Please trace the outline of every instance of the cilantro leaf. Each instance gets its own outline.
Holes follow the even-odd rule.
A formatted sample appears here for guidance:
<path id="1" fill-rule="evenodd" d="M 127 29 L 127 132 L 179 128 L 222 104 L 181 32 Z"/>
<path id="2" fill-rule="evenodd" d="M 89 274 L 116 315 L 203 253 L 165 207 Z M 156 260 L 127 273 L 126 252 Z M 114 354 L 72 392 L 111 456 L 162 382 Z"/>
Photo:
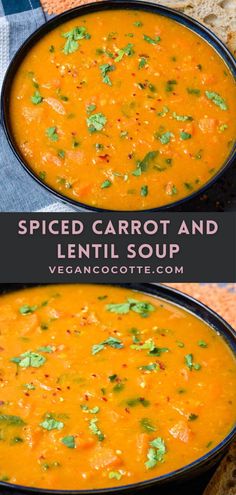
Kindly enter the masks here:
<path id="1" fill-rule="evenodd" d="M 107 121 L 106 116 L 101 113 L 91 114 L 87 119 L 87 124 L 88 128 L 91 133 L 98 131 L 101 131 L 105 125 Z"/>
<path id="2" fill-rule="evenodd" d="M 148 194 L 148 187 L 147 185 L 143 185 L 142 187 L 141 185 L 141 189 L 140 192 L 141 196 L 146 197 Z"/>
<path id="3" fill-rule="evenodd" d="M 134 299 L 128 299 L 127 302 L 118 304 L 108 304 L 106 307 L 107 310 L 114 313 L 121 314 L 126 314 L 131 310 L 142 315 L 143 316 L 147 316 L 149 312 L 151 312 L 155 310 L 155 308 L 152 304 Z"/>
<path id="4" fill-rule="evenodd" d="M 45 417 L 44 421 L 40 423 L 40 426 L 44 429 L 49 431 L 54 430 L 60 430 L 64 427 L 64 423 L 61 421 L 57 421 L 51 414 L 47 414 Z"/>
<path id="5" fill-rule="evenodd" d="M 90 409 L 87 405 L 82 405 L 80 406 L 82 410 L 91 414 L 97 414 L 100 410 L 101 409 L 97 406 L 94 406 L 96 407 Z"/>
<path id="6" fill-rule="evenodd" d="M 108 86 L 112 86 L 112 83 L 108 75 L 108 73 L 113 71 L 115 70 L 115 66 L 107 63 L 105 64 L 100 65 L 99 69 L 100 69 L 103 79 L 102 79 L 104 83 L 110 85 Z"/>
<path id="7" fill-rule="evenodd" d="M 146 432 L 152 432 L 156 431 L 156 427 L 154 426 L 149 418 L 142 418 L 140 421 L 141 428 Z"/>
<path id="8" fill-rule="evenodd" d="M 221 110 L 225 110 L 224 111 L 228 109 L 228 106 L 224 99 L 217 93 L 213 91 L 205 91 L 205 94 L 209 100 L 211 100 L 215 105 L 219 106 Z"/>
<path id="9" fill-rule="evenodd" d="M 107 339 L 102 342 L 98 344 L 94 344 L 92 347 L 92 354 L 94 355 L 101 351 L 105 349 L 106 346 L 109 346 L 113 348 L 120 349 L 124 347 L 123 343 L 120 340 L 113 337 L 108 337 L 108 339 Z"/>
<path id="10" fill-rule="evenodd" d="M 101 187 L 102 189 L 110 187 L 112 184 L 112 182 L 111 181 L 107 179 L 107 180 L 104 181 L 101 185 Z"/>
<path id="11" fill-rule="evenodd" d="M 33 314 L 32 313 L 39 307 L 36 305 L 32 306 L 26 305 L 24 305 L 19 308 L 19 313 L 23 315 Z"/>
<path id="12" fill-rule="evenodd" d="M 36 368 L 40 367 L 46 362 L 46 358 L 43 356 L 37 353 L 29 351 L 27 351 L 19 356 L 19 357 L 12 358 L 11 361 L 15 363 L 19 366 L 23 368 L 33 367 Z"/>
<path id="13" fill-rule="evenodd" d="M 40 93 L 39 90 L 36 90 L 34 93 L 34 94 L 31 98 L 32 103 L 36 105 L 37 105 L 43 101 L 43 98 Z"/>
<path id="14" fill-rule="evenodd" d="M 191 134 L 184 131 L 182 131 L 181 130 L 180 135 L 181 140 L 187 140 L 191 138 L 192 136 Z"/>
<path id="15" fill-rule="evenodd" d="M 161 39 L 159 36 L 155 36 L 155 38 L 152 38 L 144 34 L 143 37 L 144 40 L 150 44 L 155 45 L 159 43 Z"/>
<path id="16" fill-rule="evenodd" d="M 97 436 L 99 441 L 103 441 L 105 438 L 104 434 L 101 431 L 98 427 L 97 424 L 98 420 L 99 419 L 95 418 L 91 420 L 90 419 L 89 427 L 90 431 L 95 435 Z"/>
<path id="17" fill-rule="evenodd" d="M 74 449 L 76 447 L 75 442 L 75 437 L 72 435 L 68 435 L 61 439 L 61 442 L 67 447 L 71 449 Z"/>
<path id="18" fill-rule="evenodd" d="M 159 135 L 158 138 L 161 143 L 164 144 L 164 145 L 169 143 L 171 139 L 172 136 L 173 138 L 173 134 L 169 131 L 166 131 L 166 132 Z"/>
<path id="19" fill-rule="evenodd" d="M 66 55 L 73 53 L 79 48 L 78 40 L 84 39 L 90 39 L 91 36 L 87 32 L 85 27 L 83 26 L 79 26 L 81 27 L 76 27 L 74 28 L 70 31 L 66 33 L 63 33 L 62 36 L 67 39 L 67 40 L 64 46 L 63 51 Z"/>
<path id="20" fill-rule="evenodd" d="M 57 133 L 57 129 L 54 125 L 53 127 L 50 127 L 46 129 L 46 135 L 50 140 L 54 142 L 58 141 L 59 137 Z"/>
<path id="21" fill-rule="evenodd" d="M 184 356 L 186 366 L 190 369 L 191 372 L 193 369 L 197 371 L 201 369 L 201 365 L 197 363 L 194 363 L 193 358 L 193 354 L 187 354 L 186 356 L 185 354 L 185 358 Z"/>
<path id="22" fill-rule="evenodd" d="M 177 120 L 178 121 L 191 121 L 194 119 L 190 116 L 183 115 L 179 115 L 175 112 L 172 113 L 173 118 Z"/>
<path id="23" fill-rule="evenodd" d="M 113 479 L 120 480 L 122 478 L 122 474 L 118 471 L 110 471 L 108 477 L 109 475 L 109 479 Z"/>
<path id="24" fill-rule="evenodd" d="M 138 162 L 136 170 L 133 173 L 133 175 L 138 176 L 140 176 L 142 172 L 146 171 L 151 162 L 156 158 L 159 152 L 160 151 L 149 151 L 145 156 L 140 162 Z"/>
<path id="25" fill-rule="evenodd" d="M 122 60 L 125 54 L 127 56 L 132 56 L 134 54 L 133 45 L 134 44 L 129 43 L 122 49 L 120 49 L 119 48 L 117 57 L 115 58 L 115 62 L 118 62 Z"/>
<path id="26" fill-rule="evenodd" d="M 9 426 L 23 426 L 26 424 L 19 416 L 3 414 L 0 414 L 0 424 L 3 423 Z"/>
<path id="27" fill-rule="evenodd" d="M 150 442 L 149 444 L 151 448 L 148 451 L 147 457 L 148 459 L 145 464 L 145 465 L 147 469 L 151 469 L 155 467 L 158 462 L 163 462 L 165 453 L 166 453 L 166 447 L 164 441 L 161 437 L 157 437 L 157 438 Z"/>

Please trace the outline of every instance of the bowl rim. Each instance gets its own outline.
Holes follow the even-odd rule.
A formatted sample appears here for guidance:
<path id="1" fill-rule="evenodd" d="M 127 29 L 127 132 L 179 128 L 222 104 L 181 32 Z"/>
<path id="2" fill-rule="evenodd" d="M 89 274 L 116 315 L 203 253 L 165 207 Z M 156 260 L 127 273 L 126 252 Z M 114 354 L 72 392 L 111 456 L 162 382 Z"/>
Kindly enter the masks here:
<path id="1" fill-rule="evenodd" d="M 236 60 L 223 42 L 207 27 L 198 21 L 183 13 L 149 0 L 102 0 L 102 1 L 81 5 L 58 15 L 43 24 L 32 33 L 18 49 L 10 63 L 7 70 L 3 81 L 1 95 L 1 116 L 5 135 L 10 147 L 18 161 L 26 172 L 42 187 L 53 196 L 75 209 L 82 209 L 89 212 L 120 212 L 124 213 L 131 212 L 154 212 L 172 210 L 193 199 L 201 195 L 218 181 L 228 168 L 232 165 L 236 158 L 236 139 L 230 152 L 218 172 L 205 183 L 201 188 L 178 200 L 158 207 L 134 210 L 123 210 L 106 208 L 93 206 L 73 199 L 66 196 L 47 184 L 35 173 L 21 153 L 13 135 L 11 127 L 10 110 L 9 106 L 11 87 L 16 73 L 21 63 L 27 54 L 36 43 L 52 30 L 62 24 L 77 17 L 106 10 L 134 10 L 149 11 L 171 19 L 198 35 L 215 50 L 227 66 L 234 78 L 236 78 Z"/>
<path id="2" fill-rule="evenodd" d="M 14 484 L 1 481 L 0 487 L 8 489 L 10 493 L 15 490 L 19 493 L 45 495 L 109 495 L 120 492 L 125 493 L 142 489 L 163 486 L 166 481 L 167 483 L 181 481 L 183 476 L 190 475 L 194 475 L 194 470 L 202 466 L 209 461 L 213 460 L 216 455 L 220 455 L 232 442 L 236 436 L 236 424 L 223 439 L 223 440 L 205 454 L 194 461 L 178 469 L 165 474 L 135 483 L 105 488 L 93 489 L 73 490 L 47 489 Z M 229 348 L 236 356 L 236 333 L 231 325 L 212 309 L 206 305 L 192 297 L 176 289 L 162 284 L 142 283 L 125 283 L 123 284 L 101 284 L 105 286 L 114 286 L 128 288 L 132 290 L 158 298 L 179 306 L 183 309 L 188 311 L 211 326 L 212 330 L 221 335 Z M 0 298 L 4 291 L 3 286 L 7 285 L 7 292 L 13 292 L 23 288 L 37 286 L 37 284 L 17 284 L 17 288 L 9 289 L 10 284 L 2 284 L 0 287 Z M 49 284 L 39 284 L 42 285 L 51 285 Z"/>

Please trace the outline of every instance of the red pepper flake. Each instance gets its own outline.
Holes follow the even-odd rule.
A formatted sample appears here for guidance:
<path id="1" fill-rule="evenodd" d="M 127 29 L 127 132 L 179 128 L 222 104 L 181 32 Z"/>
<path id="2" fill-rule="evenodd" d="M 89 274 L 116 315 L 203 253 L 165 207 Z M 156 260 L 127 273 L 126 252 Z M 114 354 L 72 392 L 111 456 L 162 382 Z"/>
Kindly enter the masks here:
<path id="1" fill-rule="evenodd" d="M 108 400 L 107 398 L 103 396 L 101 399 L 105 402 L 109 401 Z"/>
<path id="2" fill-rule="evenodd" d="M 109 156 L 109 154 L 104 154 L 106 155 L 99 155 L 99 158 L 103 160 L 106 160 Z"/>
<path id="3" fill-rule="evenodd" d="M 155 362 L 157 362 L 161 370 L 165 370 L 165 367 L 164 363 L 158 360 Z"/>
<path id="4" fill-rule="evenodd" d="M 123 368 L 127 368 L 128 365 L 125 363 L 123 364 L 122 365 Z"/>
<path id="5" fill-rule="evenodd" d="M 134 73 L 130 74 L 134 77 L 137 75 Z"/>
<path id="6" fill-rule="evenodd" d="M 129 414 L 130 414 L 130 410 L 127 408 L 125 408 L 125 412 Z"/>
<path id="7" fill-rule="evenodd" d="M 44 378 L 49 378 L 50 375 L 48 374 L 43 375 L 46 377 Z"/>

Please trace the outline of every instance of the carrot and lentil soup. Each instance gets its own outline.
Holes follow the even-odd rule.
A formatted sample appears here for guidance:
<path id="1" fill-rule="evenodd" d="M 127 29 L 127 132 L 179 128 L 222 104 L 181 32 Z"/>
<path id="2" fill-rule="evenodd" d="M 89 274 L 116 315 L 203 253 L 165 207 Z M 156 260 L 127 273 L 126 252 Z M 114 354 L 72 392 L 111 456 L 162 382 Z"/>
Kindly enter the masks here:
<path id="1" fill-rule="evenodd" d="M 0 368 L 1 372 L 0 419 L 0 480 L 29 486 L 59 489 L 85 489 L 127 484 L 158 476 L 182 467 L 205 454 L 225 437 L 232 427 L 235 419 L 235 361 L 232 353 L 221 337 L 200 319 L 180 308 L 161 299 L 127 289 L 112 286 L 80 285 L 57 285 L 25 289 L 0 297 Z"/>
<path id="2" fill-rule="evenodd" d="M 231 151 L 236 133 L 236 122 L 234 117 L 236 86 L 232 75 L 222 59 L 210 45 L 195 33 L 175 21 L 153 13 L 130 10 L 116 10 L 99 12 L 79 17 L 54 29 L 32 48 L 22 63 L 14 80 L 10 104 L 12 127 L 15 139 L 25 159 L 40 179 L 63 195 L 85 204 L 108 209 L 134 210 L 162 206 L 183 198 L 200 188 L 217 173 Z"/>

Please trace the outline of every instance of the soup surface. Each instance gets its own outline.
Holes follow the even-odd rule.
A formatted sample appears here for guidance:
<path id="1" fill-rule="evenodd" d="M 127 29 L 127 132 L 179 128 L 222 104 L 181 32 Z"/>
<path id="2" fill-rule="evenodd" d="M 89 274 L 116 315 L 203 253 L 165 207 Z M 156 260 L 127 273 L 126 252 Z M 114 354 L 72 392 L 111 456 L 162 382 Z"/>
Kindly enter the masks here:
<path id="1" fill-rule="evenodd" d="M 57 489 L 87 489 L 127 484 L 162 475 L 192 462 L 216 446 L 232 428 L 235 417 L 235 390 L 236 386 L 235 361 L 231 352 L 221 337 L 202 321 L 178 307 L 159 299 L 126 289 L 110 286 L 74 285 L 62 286 L 58 285 L 23 290 L 0 297 L 0 369 L 1 373 L 0 418 L 0 479 L 22 485 Z"/>
<path id="2" fill-rule="evenodd" d="M 236 134 L 236 121 L 234 117 L 236 94 L 236 88 L 232 75 L 218 54 L 199 36 L 174 21 L 156 14 L 140 11 L 118 10 L 99 12 L 80 17 L 58 27 L 43 38 L 28 54 L 19 69 L 13 84 L 10 106 L 12 127 L 16 142 L 27 162 L 40 179 L 64 195 L 85 204 L 108 209 L 135 210 L 162 206 L 180 199 L 199 189 L 216 174 L 229 154 Z"/>

